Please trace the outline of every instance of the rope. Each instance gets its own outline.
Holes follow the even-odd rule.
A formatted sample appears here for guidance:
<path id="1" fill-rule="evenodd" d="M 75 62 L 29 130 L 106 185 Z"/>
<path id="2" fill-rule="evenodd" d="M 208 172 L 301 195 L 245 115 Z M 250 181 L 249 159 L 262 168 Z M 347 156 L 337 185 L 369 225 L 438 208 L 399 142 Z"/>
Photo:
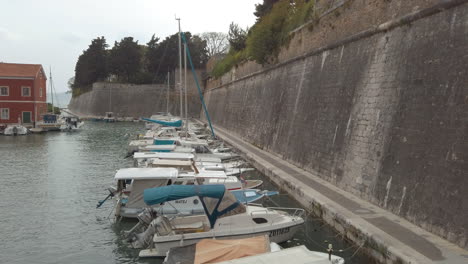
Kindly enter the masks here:
<path id="1" fill-rule="evenodd" d="M 181 32 L 181 36 L 183 40 L 184 43 L 187 44 L 186 47 L 186 51 L 189 61 L 193 75 L 198 91 L 203 108 L 209 124 L 211 131 L 212 135 L 216 140 L 216 137 L 212 125 L 209 113 L 208 112 L 200 86 L 198 80 L 198 78 L 196 74 L 192 60 L 189 49 L 189 46 L 185 37 L 185 33 Z"/>

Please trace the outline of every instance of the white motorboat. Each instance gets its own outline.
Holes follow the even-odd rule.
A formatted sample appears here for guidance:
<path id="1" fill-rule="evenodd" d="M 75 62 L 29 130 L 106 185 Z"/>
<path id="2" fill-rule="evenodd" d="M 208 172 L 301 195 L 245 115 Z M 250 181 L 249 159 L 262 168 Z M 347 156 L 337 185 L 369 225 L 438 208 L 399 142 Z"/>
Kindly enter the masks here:
<path id="1" fill-rule="evenodd" d="M 177 216 L 170 219 L 164 216 L 157 216 L 143 233 L 134 235 L 132 241 L 133 247 L 149 247 L 139 252 L 139 257 L 163 257 L 172 248 L 194 244 L 203 239 L 209 238 L 222 239 L 245 238 L 262 235 L 268 235 L 271 241 L 278 243 L 289 240 L 304 222 L 303 215 L 305 210 L 298 208 L 267 208 L 242 204 L 222 185 L 187 185 L 181 186 L 174 185 L 148 189 L 144 190 L 144 200 L 147 205 L 153 205 L 194 196 L 198 196 L 205 211 L 205 215 Z"/>
<path id="2" fill-rule="evenodd" d="M 283 249 L 278 244 L 270 242 L 268 236 L 259 236 L 250 238 L 242 239 L 225 240 L 205 239 L 195 244 L 171 249 L 167 254 L 163 264 L 182 264 L 205 263 L 242 264 L 281 264 L 285 263 L 294 264 L 345 264 L 344 259 L 338 256 L 321 252 L 308 250 L 304 245 Z"/>
<path id="3" fill-rule="evenodd" d="M 312 264 L 344 264 L 345 260 L 338 256 L 320 252 L 308 250 L 304 245 L 296 246 L 297 247 L 288 248 L 277 251 L 264 253 L 259 255 L 249 256 L 232 260 L 218 262 L 216 263 L 223 264 L 282 264 L 286 263 L 291 264 L 305 264 L 303 263 Z"/>
<path id="4" fill-rule="evenodd" d="M 21 125 L 9 125 L 3 130 L 4 135 L 10 135 L 14 136 L 19 135 L 24 135 L 28 134 L 28 129 L 25 127 Z"/>
<path id="5" fill-rule="evenodd" d="M 64 125 L 63 123 L 60 127 L 61 132 L 62 131 L 68 132 L 73 131 L 78 131 L 84 124 L 84 122 L 79 120 L 79 118 L 75 117 L 64 117 Z"/>
<path id="6" fill-rule="evenodd" d="M 249 202 L 253 202 L 265 196 L 270 196 L 277 193 L 254 190 L 255 186 L 262 183 L 257 181 L 250 181 L 246 183 L 239 181 L 236 177 L 218 173 L 207 172 L 198 174 L 192 173 L 180 173 L 176 168 L 127 168 L 118 170 L 114 177 L 118 185 L 113 194 L 117 196 L 115 216 L 131 218 L 135 218 L 143 211 L 146 206 L 143 200 L 143 191 L 148 188 L 171 185 L 190 185 L 223 184 L 229 190 L 240 192 L 235 194 L 238 200 L 245 203 Z M 196 214 L 203 213 L 203 209 L 197 197 L 193 197 L 166 203 L 161 206 L 154 206 L 160 214 Z M 254 187 L 248 189 L 249 185 Z"/>
<path id="7" fill-rule="evenodd" d="M 43 120 L 37 122 L 36 127 L 42 129 L 42 131 L 60 131 L 60 127 L 66 123 L 64 121 L 59 114 L 49 113 L 43 115 Z"/>
<path id="8" fill-rule="evenodd" d="M 223 162 L 222 158 L 216 157 L 203 155 L 191 153 L 164 152 L 136 152 L 132 155 L 135 161 L 135 167 L 147 167 L 151 164 L 153 159 L 162 159 L 179 160 L 183 160 L 188 161 L 193 160 L 196 162 L 200 162 L 204 164 L 214 164 L 214 165 L 222 163 L 225 167 L 238 167 L 246 163 L 241 160 L 226 160 Z"/>
<path id="9" fill-rule="evenodd" d="M 104 117 L 103 120 L 105 122 L 116 122 L 116 120 L 113 112 L 106 112 Z"/>

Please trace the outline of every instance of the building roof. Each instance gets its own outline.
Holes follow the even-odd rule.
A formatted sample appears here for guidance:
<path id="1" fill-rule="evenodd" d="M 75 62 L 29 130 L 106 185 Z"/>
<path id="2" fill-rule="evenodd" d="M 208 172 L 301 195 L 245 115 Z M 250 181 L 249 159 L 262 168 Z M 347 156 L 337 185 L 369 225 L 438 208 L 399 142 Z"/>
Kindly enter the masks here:
<path id="1" fill-rule="evenodd" d="M 9 77 L 30 78 L 36 78 L 36 77 L 41 70 L 43 73 L 42 65 L 38 64 L 26 64 L 6 63 L 0 62 L 0 77 Z M 44 78 L 47 79 L 45 75 L 44 73 Z"/>

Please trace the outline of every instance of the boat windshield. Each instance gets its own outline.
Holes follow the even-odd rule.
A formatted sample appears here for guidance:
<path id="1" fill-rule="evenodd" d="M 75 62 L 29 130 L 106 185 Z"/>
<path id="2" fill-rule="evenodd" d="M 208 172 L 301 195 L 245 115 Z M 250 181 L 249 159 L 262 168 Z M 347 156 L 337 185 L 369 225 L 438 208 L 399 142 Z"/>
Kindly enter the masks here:
<path id="1" fill-rule="evenodd" d="M 201 198 L 204 204 L 207 211 L 208 216 L 213 226 L 216 219 L 224 217 L 238 214 L 247 212 L 244 205 L 238 202 L 238 201 L 232 193 L 228 191 L 226 191 L 221 199 L 208 197 L 203 197 Z"/>

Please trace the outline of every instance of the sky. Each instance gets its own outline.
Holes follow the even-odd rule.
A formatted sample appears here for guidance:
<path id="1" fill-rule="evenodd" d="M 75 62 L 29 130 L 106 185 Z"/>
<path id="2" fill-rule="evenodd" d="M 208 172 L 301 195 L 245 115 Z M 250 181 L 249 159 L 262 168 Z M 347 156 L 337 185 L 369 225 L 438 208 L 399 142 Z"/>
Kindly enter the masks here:
<path id="1" fill-rule="evenodd" d="M 231 22 L 235 22 L 244 28 L 254 24 L 255 18 L 253 14 L 256 4 L 264 1 L 257 0 L 105 0 L 0 0 L 2 15 L 0 22 L 0 62 L 42 64 L 46 73 L 51 68 L 54 85 L 57 92 L 64 92 L 68 90 L 67 83 L 70 78 L 74 76 L 74 68 L 79 55 L 84 51 L 95 37 L 104 36 L 111 47 L 115 40 L 120 40 L 125 37 L 132 36 L 142 44 L 147 43 L 153 34 L 162 39 L 177 32 L 178 28 L 175 16 L 181 17 L 181 27 L 183 31 L 189 31 L 194 34 L 206 32 L 227 32 Z"/>

